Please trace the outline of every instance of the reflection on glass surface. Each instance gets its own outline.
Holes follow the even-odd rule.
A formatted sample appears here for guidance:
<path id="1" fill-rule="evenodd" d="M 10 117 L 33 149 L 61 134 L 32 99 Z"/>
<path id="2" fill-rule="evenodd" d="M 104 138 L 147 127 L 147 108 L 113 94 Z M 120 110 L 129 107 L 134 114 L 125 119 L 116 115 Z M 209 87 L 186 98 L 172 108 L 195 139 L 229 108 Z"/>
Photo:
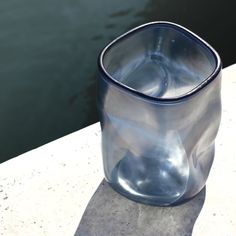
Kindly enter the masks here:
<path id="1" fill-rule="evenodd" d="M 133 30 L 122 36 L 107 46 L 100 55 L 99 62 L 100 76 L 98 84 L 98 105 L 102 130 L 102 146 L 105 177 L 114 189 L 133 200 L 154 205 L 167 205 L 179 203 L 196 195 L 204 186 L 214 158 L 214 142 L 219 126 L 221 114 L 220 86 L 221 82 L 221 63 L 218 55 L 212 48 L 199 38 L 183 27 L 168 22 L 159 22 L 144 25 Z"/>

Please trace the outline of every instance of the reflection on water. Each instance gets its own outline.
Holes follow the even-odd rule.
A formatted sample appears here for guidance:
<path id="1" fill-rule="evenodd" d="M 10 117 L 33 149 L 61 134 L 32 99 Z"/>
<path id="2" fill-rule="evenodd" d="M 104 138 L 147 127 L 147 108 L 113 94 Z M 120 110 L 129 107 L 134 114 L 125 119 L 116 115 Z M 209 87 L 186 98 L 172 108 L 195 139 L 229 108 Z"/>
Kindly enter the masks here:
<path id="1" fill-rule="evenodd" d="M 97 58 L 99 51 L 112 39 L 131 28 L 145 22 L 156 20 L 169 20 L 185 25 L 209 41 L 221 54 L 225 65 L 233 63 L 235 47 L 235 36 L 232 35 L 230 22 L 234 22 L 233 4 L 232 0 L 227 2 L 227 6 L 212 0 L 208 1 L 197 1 L 191 2 L 186 0 L 176 1 L 146 0 L 111 1 L 107 0 L 94 1 L 90 0 L 44 0 L 40 1 L 24 0 L 0 1 L 0 4 L 0 89 L 0 162 L 5 160 L 97 121 L 97 116 L 95 102 L 95 89 Z M 227 40 L 222 40 L 222 29 L 224 29 L 224 35 L 231 35 Z M 223 12 L 227 12 L 221 20 L 217 19 Z"/>

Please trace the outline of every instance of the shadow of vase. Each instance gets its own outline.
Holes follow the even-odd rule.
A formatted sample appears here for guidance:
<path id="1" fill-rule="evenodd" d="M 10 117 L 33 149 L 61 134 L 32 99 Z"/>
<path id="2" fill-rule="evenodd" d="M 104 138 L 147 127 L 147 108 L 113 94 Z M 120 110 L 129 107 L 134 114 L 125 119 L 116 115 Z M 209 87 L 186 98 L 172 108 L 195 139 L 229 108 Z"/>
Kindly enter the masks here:
<path id="1" fill-rule="evenodd" d="M 129 236 L 154 236 L 158 235 L 163 236 L 191 236 L 195 222 L 204 204 L 206 190 L 204 186 L 202 191 L 192 199 L 180 205 L 171 207 L 160 207 L 141 204 L 130 200 L 122 196 L 114 191 L 105 180 L 103 180 L 90 201 L 87 207 L 76 232 L 74 236 L 122 236 L 120 235 Z"/>

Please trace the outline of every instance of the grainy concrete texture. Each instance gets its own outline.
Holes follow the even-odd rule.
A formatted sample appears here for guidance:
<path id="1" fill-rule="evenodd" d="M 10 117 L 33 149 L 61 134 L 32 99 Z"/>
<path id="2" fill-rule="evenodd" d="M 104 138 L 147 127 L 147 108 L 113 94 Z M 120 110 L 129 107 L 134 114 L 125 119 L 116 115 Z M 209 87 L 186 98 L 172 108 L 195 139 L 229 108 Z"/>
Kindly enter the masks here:
<path id="1" fill-rule="evenodd" d="M 203 192 L 194 199 L 182 205 L 172 208 L 162 208 L 143 205 L 130 201 L 116 193 L 106 185 L 98 187 L 103 179 L 103 175 L 101 148 L 101 134 L 99 122 L 48 144 L 0 164 L 0 236 L 70 236 L 74 235 L 79 225 L 80 234 L 75 235 L 98 236 L 108 236 L 131 235 L 135 231 L 135 235 L 162 236 L 168 235 L 172 236 L 185 236 L 190 234 L 193 226 L 192 236 L 236 236 L 236 190 L 235 186 L 236 174 L 236 152 L 235 146 L 236 124 L 236 64 L 222 70 L 222 120 L 216 140 L 216 148 L 215 157 L 206 186 L 206 194 Z M 157 231 L 153 232 L 154 226 Z M 108 231 L 107 235 L 104 230 Z"/>
<path id="2" fill-rule="evenodd" d="M 152 236 L 191 236 L 194 224 L 204 203 L 205 195 L 205 188 L 194 198 L 183 204 L 172 207 L 162 207 L 150 206 L 134 202 L 122 196 L 114 191 L 105 180 L 103 180 L 91 200 L 83 216 L 75 236 Z"/>

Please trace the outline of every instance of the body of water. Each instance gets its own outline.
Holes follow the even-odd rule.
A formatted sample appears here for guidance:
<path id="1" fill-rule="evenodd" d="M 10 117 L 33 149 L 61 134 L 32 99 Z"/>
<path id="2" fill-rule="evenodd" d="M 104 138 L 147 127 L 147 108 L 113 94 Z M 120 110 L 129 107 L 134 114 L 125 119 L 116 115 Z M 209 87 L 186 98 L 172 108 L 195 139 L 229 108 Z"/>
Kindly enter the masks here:
<path id="1" fill-rule="evenodd" d="M 30 0 L 10 0 L 0 2 L 0 136 L 0 162 L 1 162 L 98 121 L 96 106 L 96 91 L 97 57 L 101 49 L 114 38 L 131 28 L 150 21 L 163 20 L 176 22 L 188 28 L 199 35 L 207 41 L 218 51 L 222 58 L 224 66 L 235 63 L 236 41 L 234 30 L 235 17 L 233 0 L 225 2 L 219 1 L 192 1 L 182 0 L 178 1 L 160 0 L 121 0 L 117 1 L 101 0 L 44 0 L 40 1 Z"/>

